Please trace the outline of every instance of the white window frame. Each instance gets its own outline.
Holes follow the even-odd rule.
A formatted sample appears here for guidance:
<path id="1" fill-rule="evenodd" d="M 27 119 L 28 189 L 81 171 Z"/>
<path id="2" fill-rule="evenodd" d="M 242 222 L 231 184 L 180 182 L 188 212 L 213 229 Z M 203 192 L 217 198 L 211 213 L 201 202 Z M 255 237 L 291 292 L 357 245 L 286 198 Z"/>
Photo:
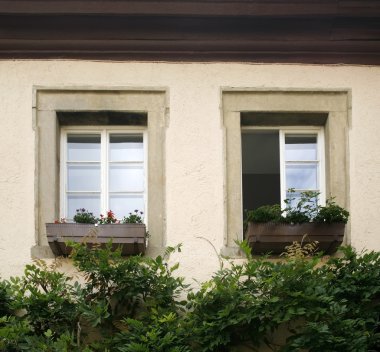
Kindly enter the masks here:
<path id="1" fill-rule="evenodd" d="M 318 198 L 318 205 L 324 205 L 326 200 L 326 184 L 325 161 L 325 149 L 324 126 L 249 126 L 245 126 L 241 128 L 241 132 L 247 131 L 248 132 L 254 130 L 275 130 L 279 131 L 280 173 L 281 205 L 284 209 L 286 205 L 285 202 L 287 189 L 286 188 L 286 170 L 284 153 L 285 155 L 285 134 L 317 134 L 317 160 L 313 161 L 319 163 L 318 172 L 319 190 L 320 194 Z M 298 161 L 296 162 L 303 163 L 304 161 Z M 305 163 L 311 162 L 309 161 L 305 161 Z M 241 186 L 243 183 L 241 179 Z"/>
<path id="2" fill-rule="evenodd" d="M 147 147 L 148 143 L 147 128 L 142 126 L 112 126 L 72 126 L 61 128 L 60 145 L 60 217 L 66 219 L 68 218 L 67 207 L 67 150 L 67 134 L 100 134 L 101 138 L 101 190 L 100 188 L 101 205 L 100 209 L 102 214 L 105 214 L 109 210 L 109 196 L 108 177 L 109 155 L 109 134 L 141 134 L 143 137 L 143 151 L 144 155 L 143 166 L 144 188 L 143 199 L 144 197 L 144 222 L 148 224 L 148 208 L 147 204 L 148 194 L 148 149 Z M 99 216 L 100 214 L 94 214 L 95 216 Z M 126 216 L 129 214 L 123 214 Z"/>

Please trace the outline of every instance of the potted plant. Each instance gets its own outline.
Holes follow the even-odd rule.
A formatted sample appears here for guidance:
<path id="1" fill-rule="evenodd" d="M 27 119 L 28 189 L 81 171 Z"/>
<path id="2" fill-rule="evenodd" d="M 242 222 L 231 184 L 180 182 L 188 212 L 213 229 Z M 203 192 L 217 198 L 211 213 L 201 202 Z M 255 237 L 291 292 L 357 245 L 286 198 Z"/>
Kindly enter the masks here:
<path id="1" fill-rule="evenodd" d="M 309 192 L 302 192 L 299 202 L 294 203 L 295 198 L 289 198 L 285 200 L 286 207 L 282 210 L 279 204 L 273 205 L 266 205 L 247 212 L 247 222 L 248 224 L 245 236 L 252 249 L 253 254 L 271 253 L 276 254 L 284 252 L 286 246 L 291 245 L 294 241 L 299 242 L 307 241 L 314 242 L 318 242 L 318 249 L 328 254 L 334 253 L 341 244 L 343 240 L 345 228 L 349 216 L 349 212 L 335 203 L 333 198 L 328 199 L 325 206 L 321 206 L 317 204 L 318 192 Z M 295 190 L 289 190 L 291 194 Z"/>
<path id="2" fill-rule="evenodd" d="M 103 245 L 111 240 L 113 247 L 121 246 L 122 255 L 132 255 L 145 253 L 146 245 L 146 227 L 142 220 L 143 213 L 137 210 L 122 219 L 121 221 L 117 220 L 113 212 L 110 209 L 105 216 L 101 214 L 98 219 L 90 212 L 83 208 L 77 210 L 72 222 L 67 222 L 63 219 L 57 220 L 53 223 L 47 223 L 46 228 L 47 236 L 50 247 L 55 255 L 68 255 L 71 251 L 71 247 L 67 245 L 67 241 L 80 242 L 85 242 L 88 246 L 99 245 Z"/>

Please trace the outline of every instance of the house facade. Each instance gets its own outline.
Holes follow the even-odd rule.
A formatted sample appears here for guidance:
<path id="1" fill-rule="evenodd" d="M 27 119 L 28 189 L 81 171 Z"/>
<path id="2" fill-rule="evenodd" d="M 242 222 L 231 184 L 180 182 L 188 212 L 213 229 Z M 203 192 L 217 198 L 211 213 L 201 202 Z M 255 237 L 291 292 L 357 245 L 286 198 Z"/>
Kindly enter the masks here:
<path id="1" fill-rule="evenodd" d="M 0 1 L 0 103 L 1 131 L 0 212 L 2 216 L 0 236 L 0 276 L 20 275 L 25 264 L 33 258 L 52 258 L 52 253 L 47 240 L 45 224 L 64 217 L 71 220 L 76 208 L 84 207 L 101 214 L 112 208 L 120 218 L 136 208 L 144 212 L 149 232 L 147 255 L 160 254 L 165 246 L 183 243 L 183 250 L 174 259 L 180 261 L 180 275 L 206 280 L 219 267 L 217 253 L 240 258 L 235 240 L 243 240 L 243 209 L 283 200 L 289 187 L 322 192 L 322 201 L 331 195 L 351 213 L 343 242 L 359 249 L 379 250 L 380 159 L 378 131 L 380 127 L 380 7 L 376 1 L 241 1 L 237 0 L 183 1 L 16 1 Z M 298 155 L 290 165 L 283 155 L 301 144 L 308 150 L 308 159 Z"/>

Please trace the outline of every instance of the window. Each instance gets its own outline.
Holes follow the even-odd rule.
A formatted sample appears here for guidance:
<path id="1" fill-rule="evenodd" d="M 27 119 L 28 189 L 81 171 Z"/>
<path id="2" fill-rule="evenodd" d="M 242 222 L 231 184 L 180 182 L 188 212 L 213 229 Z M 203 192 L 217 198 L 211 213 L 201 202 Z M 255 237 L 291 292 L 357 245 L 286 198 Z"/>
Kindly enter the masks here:
<path id="1" fill-rule="evenodd" d="M 36 159 L 35 172 L 35 246 L 31 248 L 32 257 L 41 258 L 51 256 L 51 251 L 47 240 L 45 224 L 54 221 L 68 211 L 67 205 L 68 200 L 63 187 L 65 160 L 62 153 L 67 153 L 67 146 L 62 146 L 63 142 L 62 131 L 73 134 L 97 134 L 101 136 L 101 166 L 100 190 L 101 198 L 99 207 L 102 211 L 114 205 L 110 198 L 113 191 L 120 198 L 135 192 L 141 192 L 135 196 L 141 196 L 142 189 L 105 189 L 109 186 L 107 169 L 112 163 L 107 164 L 109 156 L 106 152 L 112 143 L 103 135 L 135 135 L 143 137 L 144 159 L 144 205 L 146 225 L 150 232 L 149 244 L 147 254 L 154 256 L 160 254 L 166 245 L 165 225 L 166 215 L 165 196 L 166 192 L 165 163 L 165 150 L 166 132 L 169 122 L 167 118 L 168 107 L 168 93 L 165 89 L 148 87 L 144 88 L 121 88 L 105 87 L 97 89 L 71 88 L 62 89 L 41 87 L 35 90 L 34 100 L 36 142 L 35 147 Z M 124 161 L 123 167 L 131 161 L 118 159 L 114 164 Z M 87 189 L 79 189 L 79 192 L 87 193 Z M 126 208 L 119 211 L 124 214 Z M 77 182 L 76 187 L 80 186 Z"/>
<path id="2" fill-rule="evenodd" d="M 146 154 L 144 146 L 145 133 L 141 131 L 134 131 L 119 129 L 96 128 L 91 130 L 75 129 L 62 129 L 61 162 L 61 209 L 62 217 L 72 220 L 77 208 L 86 208 L 97 216 L 111 209 L 119 219 L 136 209 L 145 212 L 146 206 L 146 187 L 145 166 Z"/>
<path id="3" fill-rule="evenodd" d="M 301 192 L 308 191 L 315 191 L 320 193 L 319 202 L 323 204 L 325 198 L 324 151 L 323 128 L 304 128 L 300 127 L 284 128 L 267 128 L 242 127 L 242 177 L 243 209 L 254 209 L 265 204 L 280 204 L 284 207 L 286 198 L 294 198 L 294 203 L 298 201 Z M 294 193 L 288 194 L 288 189 L 294 189 Z"/>
<path id="4" fill-rule="evenodd" d="M 227 88 L 222 90 L 222 122 L 224 143 L 225 169 L 224 195 L 225 205 L 224 242 L 222 253 L 229 256 L 241 256 L 235 241 L 243 239 L 243 208 L 253 208 L 245 203 L 260 200 L 259 204 L 277 203 L 285 198 L 287 187 L 295 186 L 299 192 L 304 189 L 319 189 L 324 197 L 332 195 L 340 205 L 349 208 L 348 143 L 350 120 L 350 93 L 346 90 L 326 90 L 247 88 Z M 262 137 L 263 143 L 254 149 L 259 151 L 254 155 L 252 146 L 244 151 L 242 139 L 246 138 L 246 133 L 253 133 L 256 129 L 256 137 Z M 251 161 L 265 154 L 272 154 L 265 161 L 272 160 L 272 164 L 261 163 L 261 171 L 253 172 Z M 253 177 L 267 183 L 267 187 L 254 187 Z M 349 228 L 346 234 L 346 243 L 350 243 Z M 246 156 L 252 159 L 248 162 L 243 160 Z M 314 147 L 314 156 L 310 154 Z M 303 150 L 302 156 L 299 149 Z M 249 198 L 246 194 L 252 194 Z"/>

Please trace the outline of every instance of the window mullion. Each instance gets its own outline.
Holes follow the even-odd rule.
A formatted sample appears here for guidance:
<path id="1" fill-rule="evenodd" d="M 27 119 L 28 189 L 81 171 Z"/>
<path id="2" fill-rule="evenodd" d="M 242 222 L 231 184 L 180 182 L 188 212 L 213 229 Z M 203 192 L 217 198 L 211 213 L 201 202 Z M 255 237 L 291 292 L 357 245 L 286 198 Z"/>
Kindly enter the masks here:
<path id="1" fill-rule="evenodd" d="M 67 199 L 66 201 L 67 195 L 67 155 L 66 151 L 67 147 L 67 132 L 63 130 L 61 130 L 60 156 L 60 176 L 61 180 L 60 195 L 60 218 L 67 218 L 68 211 L 67 210 Z"/>
<path id="2" fill-rule="evenodd" d="M 145 213 L 144 216 L 146 224 L 147 224 L 148 214 L 148 199 L 147 201 L 148 193 L 148 167 L 147 169 L 148 161 L 148 154 L 147 135 L 147 131 L 144 131 L 143 136 L 143 146 L 144 154 L 143 167 L 144 187 L 143 194 L 144 200 L 143 205 L 144 203 L 144 209 Z"/>
<path id="3" fill-rule="evenodd" d="M 102 169 L 101 176 L 102 177 L 101 184 L 101 213 L 104 214 L 108 209 L 108 196 L 107 198 L 108 190 L 108 133 L 106 130 L 102 130 L 101 133 L 101 145 L 102 151 L 101 156 L 101 171 Z"/>
<path id="4" fill-rule="evenodd" d="M 279 130 L 279 134 L 280 162 L 280 184 L 281 202 L 281 206 L 285 208 L 286 190 L 286 175 L 285 154 L 285 133 L 283 130 Z"/>
<path id="5" fill-rule="evenodd" d="M 325 155 L 324 151 L 325 147 L 324 136 L 324 131 L 325 130 L 321 129 L 318 131 L 317 138 L 317 148 L 319 164 L 318 171 L 319 171 L 318 178 L 319 180 L 320 196 L 318 199 L 319 204 L 323 206 L 324 204 L 325 206 L 326 198 L 326 190 L 325 169 Z"/>

